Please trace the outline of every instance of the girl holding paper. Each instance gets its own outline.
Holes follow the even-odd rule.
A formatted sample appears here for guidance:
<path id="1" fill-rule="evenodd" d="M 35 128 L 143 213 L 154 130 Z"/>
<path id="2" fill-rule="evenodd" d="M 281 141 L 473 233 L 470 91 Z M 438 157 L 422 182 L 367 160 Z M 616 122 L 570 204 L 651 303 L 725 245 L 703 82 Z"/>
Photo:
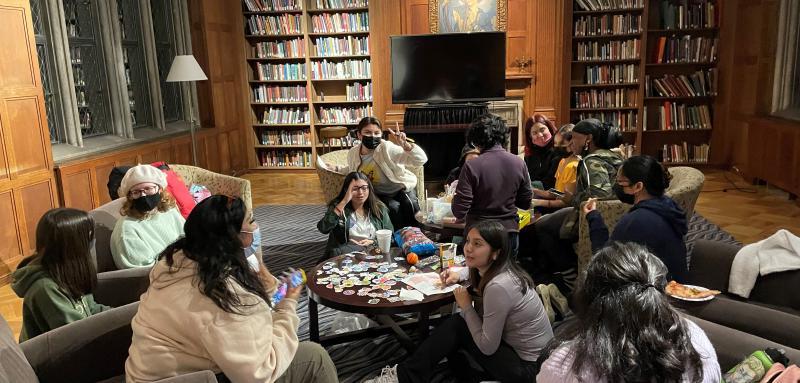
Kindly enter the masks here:
<path id="1" fill-rule="evenodd" d="M 442 274 L 445 284 L 451 284 L 467 280 L 480 303 L 473 308 L 473 298 L 466 287 L 458 287 L 454 292 L 455 299 L 462 311 L 442 323 L 422 344 L 413 355 L 400 365 L 384 368 L 381 376 L 371 381 L 375 383 L 392 382 L 428 382 L 435 367 L 446 356 L 449 365 L 460 381 L 498 380 L 504 382 L 534 382 L 538 368 L 536 361 L 544 347 L 553 337 L 553 332 L 542 303 L 533 287 L 533 281 L 510 257 L 506 230 L 499 221 L 489 220 L 476 223 L 468 232 L 464 250 L 467 267 L 459 270 L 451 269 Z M 470 369 L 460 350 L 466 351 L 483 369 L 488 377 Z"/>

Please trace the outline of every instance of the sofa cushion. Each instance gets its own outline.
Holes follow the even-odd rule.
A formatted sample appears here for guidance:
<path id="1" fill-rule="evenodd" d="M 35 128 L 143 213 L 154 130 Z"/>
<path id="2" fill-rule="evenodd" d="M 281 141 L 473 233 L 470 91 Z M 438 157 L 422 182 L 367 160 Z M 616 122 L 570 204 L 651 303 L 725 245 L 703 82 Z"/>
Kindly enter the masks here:
<path id="1" fill-rule="evenodd" d="M 38 381 L 34 371 L 20 348 L 8 324 L 2 316 L 0 316 L 0 383 L 34 383 Z"/>
<path id="2" fill-rule="evenodd" d="M 96 241 L 94 251 L 97 268 L 97 273 L 109 271 L 117 270 L 111 252 L 111 235 L 118 219 L 121 217 L 120 211 L 126 200 L 125 198 L 119 198 L 95 209 L 89 212 L 94 221 L 94 232 Z"/>

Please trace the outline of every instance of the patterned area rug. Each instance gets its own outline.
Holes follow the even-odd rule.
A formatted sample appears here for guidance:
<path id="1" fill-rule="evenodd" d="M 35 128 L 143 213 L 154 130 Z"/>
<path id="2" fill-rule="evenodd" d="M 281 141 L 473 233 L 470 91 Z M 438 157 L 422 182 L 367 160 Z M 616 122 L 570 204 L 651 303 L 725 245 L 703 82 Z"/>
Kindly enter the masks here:
<path id="1" fill-rule="evenodd" d="M 307 269 L 313 267 L 324 252 L 327 236 L 318 232 L 315 225 L 324 214 L 326 208 L 322 205 L 258 206 L 253 213 L 262 230 L 262 243 L 264 247 L 265 263 L 273 273 L 278 273 L 289 267 L 301 267 Z M 333 346 L 327 348 L 338 370 L 340 381 L 345 383 L 362 381 L 379 373 L 382 367 L 397 363 L 405 358 L 406 350 L 390 335 Z M 696 213 L 690 221 L 687 237 L 687 246 L 691 250 L 696 239 L 702 239 L 739 244 L 732 236 Z M 348 315 L 320 305 L 320 333 L 326 333 L 337 318 Z M 309 335 L 307 299 L 302 297 L 297 311 L 301 319 L 299 333 L 300 340 L 308 340 Z M 434 382 L 454 382 L 443 368 L 436 375 Z"/>

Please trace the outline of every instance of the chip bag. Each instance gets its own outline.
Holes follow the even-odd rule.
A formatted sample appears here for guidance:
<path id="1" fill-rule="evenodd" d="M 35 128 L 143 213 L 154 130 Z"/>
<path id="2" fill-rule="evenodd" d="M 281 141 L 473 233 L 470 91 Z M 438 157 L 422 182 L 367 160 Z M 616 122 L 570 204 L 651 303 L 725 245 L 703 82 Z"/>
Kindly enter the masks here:
<path id="1" fill-rule="evenodd" d="M 394 235 L 395 242 L 402 248 L 405 254 L 412 252 L 420 256 L 426 256 L 434 254 L 436 250 L 434 243 L 422 233 L 420 229 L 416 227 L 405 227 L 395 232 Z"/>

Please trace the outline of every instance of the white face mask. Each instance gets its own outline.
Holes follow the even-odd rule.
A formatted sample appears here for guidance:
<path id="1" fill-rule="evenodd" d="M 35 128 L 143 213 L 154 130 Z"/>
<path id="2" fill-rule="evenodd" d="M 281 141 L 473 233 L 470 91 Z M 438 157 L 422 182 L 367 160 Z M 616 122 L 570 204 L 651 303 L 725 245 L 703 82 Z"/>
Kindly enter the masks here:
<path id="1" fill-rule="evenodd" d="M 247 257 L 247 260 L 252 269 L 257 273 L 260 271 L 260 264 L 259 262 L 256 254 L 251 254 L 251 255 Z"/>

